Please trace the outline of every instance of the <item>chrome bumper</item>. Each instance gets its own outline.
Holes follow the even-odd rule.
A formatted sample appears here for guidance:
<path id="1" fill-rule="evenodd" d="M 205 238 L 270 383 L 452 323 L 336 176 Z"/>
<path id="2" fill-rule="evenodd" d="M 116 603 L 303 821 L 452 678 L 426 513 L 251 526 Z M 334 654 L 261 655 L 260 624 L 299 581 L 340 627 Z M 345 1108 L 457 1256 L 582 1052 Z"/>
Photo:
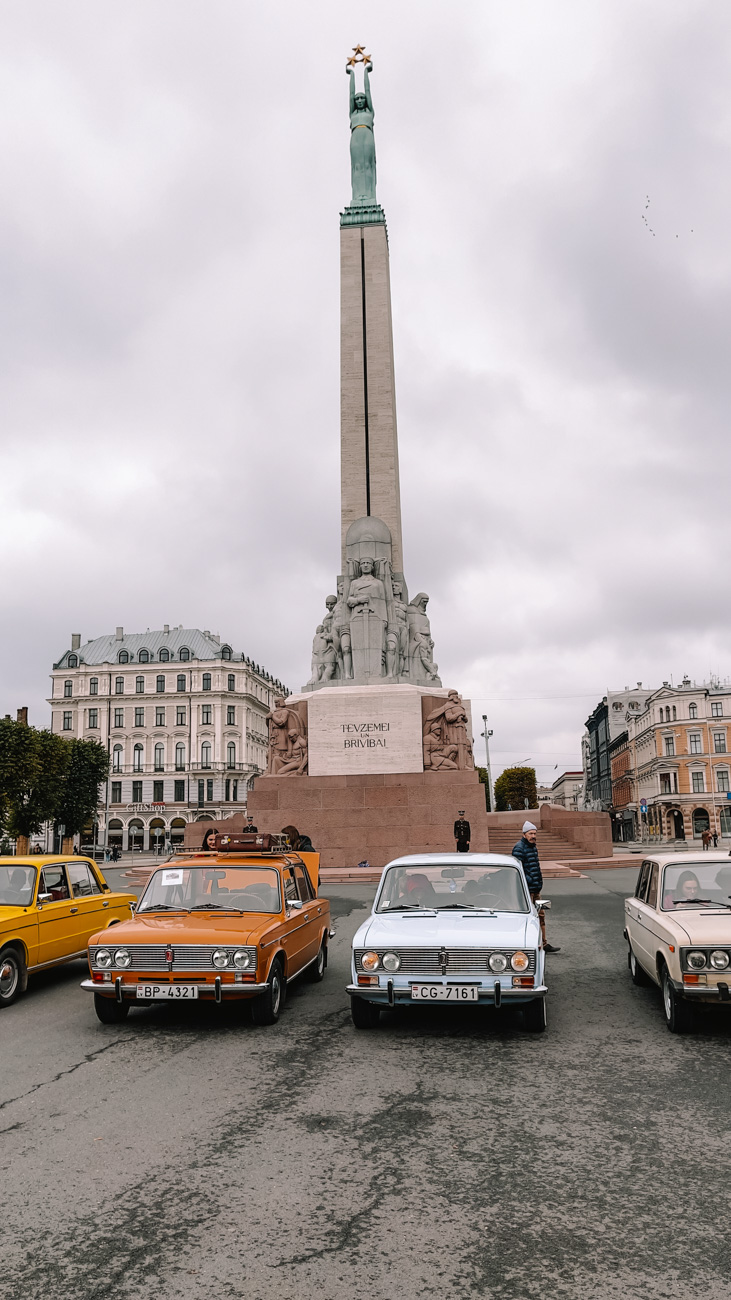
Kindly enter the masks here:
<path id="1" fill-rule="evenodd" d="M 356 984 L 350 984 L 345 988 L 349 996 L 358 996 L 368 1001 L 388 1006 L 403 1004 L 443 1006 L 456 1004 L 443 1001 L 415 1000 L 411 998 L 411 988 L 394 987 L 390 981 L 388 987 L 363 986 Z M 524 1002 L 547 996 L 548 987 L 543 985 L 532 988 L 523 988 L 503 987 L 497 981 L 495 988 L 478 988 L 477 1005 L 495 1005 L 499 1008 L 503 1002 Z M 476 1005 L 473 1001 L 460 1003 L 463 1006 Z M 429 983 L 429 980 L 413 980 L 414 983 Z"/>
<path id="2" fill-rule="evenodd" d="M 693 1000 L 707 999 L 711 1001 L 731 1002 L 731 990 L 728 984 L 690 986 L 673 980 L 673 986 L 675 991 L 679 996 Z"/>
<path id="3" fill-rule="evenodd" d="M 79 984 L 82 989 L 120 1000 L 133 1001 L 140 1004 L 157 1001 L 170 1002 L 170 998 L 150 999 L 137 999 L 136 992 L 137 984 L 124 984 L 119 981 L 100 983 L 87 978 Z M 257 994 L 267 990 L 267 983 L 225 984 L 217 980 L 213 984 L 197 984 L 199 996 L 210 997 L 217 1001 L 234 996 Z M 155 983 L 150 979 L 145 979 L 137 982 L 148 984 Z"/>

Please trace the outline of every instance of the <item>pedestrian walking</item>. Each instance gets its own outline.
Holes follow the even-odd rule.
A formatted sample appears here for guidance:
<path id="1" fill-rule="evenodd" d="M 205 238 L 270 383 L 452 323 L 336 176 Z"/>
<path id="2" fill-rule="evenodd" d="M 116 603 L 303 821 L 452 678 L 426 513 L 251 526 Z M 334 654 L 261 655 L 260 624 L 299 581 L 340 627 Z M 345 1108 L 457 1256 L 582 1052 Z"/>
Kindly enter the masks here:
<path id="1" fill-rule="evenodd" d="M 469 852 L 471 836 L 471 830 L 470 823 L 465 818 L 465 810 L 459 810 L 458 817 L 454 823 L 454 835 L 456 842 L 456 850 L 460 853 L 465 853 Z"/>
<path id="2" fill-rule="evenodd" d="M 714 850 L 718 847 L 718 832 L 715 828 L 712 835 Z"/>
<path id="3" fill-rule="evenodd" d="M 512 850 L 512 855 L 521 862 L 530 894 L 534 903 L 539 899 L 543 882 L 537 846 L 537 829 L 533 823 L 526 821 L 523 825 L 521 838 Z M 549 953 L 554 953 L 560 951 L 560 947 L 554 946 L 547 942 L 544 909 L 538 909 L 539 920 L 540 924 L 544 950 Z"/>
<path id="4" fill-rule="evenodd" d="M 703 851 L 708 851 L 711 839 L 711 833 L 709 829 L 707 829 L 702 832 L 701 840 L 702 838 L 702 847 Z"/>

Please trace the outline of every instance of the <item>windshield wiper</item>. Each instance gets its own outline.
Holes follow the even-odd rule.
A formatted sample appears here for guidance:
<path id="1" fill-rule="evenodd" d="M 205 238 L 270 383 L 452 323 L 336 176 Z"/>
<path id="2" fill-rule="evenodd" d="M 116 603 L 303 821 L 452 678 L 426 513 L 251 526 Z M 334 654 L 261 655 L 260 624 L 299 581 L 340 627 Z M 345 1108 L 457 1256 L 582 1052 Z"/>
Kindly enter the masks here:
<path id="1" fill-rule="evenodd" d="M 435 907 L 425 907 L 418 905 L 414 905 L 403 904 L 391 907 L 391 906 L 382 908 L 384 913 L 409 910 L 426 911 L 435 911 Z"/>
<path id="2" fill-rule="evenodd" d="M 718 900 L 696 898 L 692 899 L 673 900 L 673 906 L 686 905 L 696 905 L 703 906 L 722 907 L 731 910 L 731 903 Z"/>
<path id="3" fill-rule="evenodd" d="M 193 905 L 190 911 L 201 910 L 223 910 L 231 912 L 237 912 L 243 914 L 242 909 L 230 906 L 212 903 Z"/>
<path id="4" fill-rule="evenodd" d="M 169 911 L 184 912 L 186 913 L 190 910 L 180 905 L 153 904 L 149 904 L 144 907 L 139 907 L 138 912 L 157 911 Z"/>

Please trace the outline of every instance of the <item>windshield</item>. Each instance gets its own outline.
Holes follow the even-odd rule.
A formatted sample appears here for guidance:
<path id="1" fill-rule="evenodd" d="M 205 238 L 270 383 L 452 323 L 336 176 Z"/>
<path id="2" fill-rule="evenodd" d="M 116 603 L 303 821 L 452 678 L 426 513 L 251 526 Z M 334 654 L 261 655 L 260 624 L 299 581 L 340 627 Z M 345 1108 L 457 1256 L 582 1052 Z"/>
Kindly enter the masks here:
<path id="1" fill-rule="evenodd" d="M 0 866 L 0 905 L 29 906 L 33 900 L 36 876 L 36 868 L 28 866 Z"/>
<path id="2" fill-rule="evenodd" d="M 710 903 L 731 907 L 731 863 L 727 865 L 717 862 L 698 861 L 666 866 L 664 871 L 662 897 L 662 910 L 675 911 L 689 908 L 706 906 Z"/>
<path id="3" fill-rule="evenodd" d="M 375 910 L 380 913 L 385 911 L 429 909 L 484 909 L 524 913 L 530 910 L 523 883 L 522 875 L 518 868 L 505 865 L 487 866 L 483 865 L 445 866 L 429 864 L 415 864 L 407 866 L 394 866 L 386 872 Z"/>
<path id="4" fill-rule="evenodd" d="M 232 910 L 250 913 L 279 913 L 281 909 L 279 874 L 275 869 L 252 866 L 213 867 L 207 862 L 199 865 L 171 865 L 157 870 L 151 878 L 139 904 L 138 913 L 159 910 L 205 911 Z"/>

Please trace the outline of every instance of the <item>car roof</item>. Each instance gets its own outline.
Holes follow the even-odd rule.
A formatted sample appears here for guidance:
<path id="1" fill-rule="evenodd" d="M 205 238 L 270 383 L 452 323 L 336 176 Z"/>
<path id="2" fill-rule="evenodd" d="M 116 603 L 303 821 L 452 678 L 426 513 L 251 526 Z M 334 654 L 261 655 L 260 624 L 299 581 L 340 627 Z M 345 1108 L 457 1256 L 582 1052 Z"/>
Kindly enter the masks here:
<path id="1" fill-rule="evenodd" d="M 460 853 L 439 854 L 428 853 L 403 856 L 389 862 L 384 869 L 397 865 L 402 866 L 423 865 L 464 865 L 468 863 L 478 866 L 490 866 L 499 865 L 516 867 L 520 865 L 515 858 L 509 855 L 484 853 Z"/>
<path id="2" fill-rule="evenodd" d="M 731 854 L 724 850 L 704 850 L 700 847 L 696 850 L 688 850 L 676 853 L 656 853 L 649 852 L 643 855 L 641 861 L 650 860 L 657 863 L 661 866 L 672 865 L 681 865 L 688 862 L 725 862 L 731 866 Z"/>
<path id="3" fill-rule="evenodd" d="M 93 859 L 83 855 L 69 853 L 64 855 L 33 854 L 21 856 L 8 856 L 0 857 L 0 866 L 11 865 L 37 866 L 81 862 L 88 862 L 95 865 Z"/>

